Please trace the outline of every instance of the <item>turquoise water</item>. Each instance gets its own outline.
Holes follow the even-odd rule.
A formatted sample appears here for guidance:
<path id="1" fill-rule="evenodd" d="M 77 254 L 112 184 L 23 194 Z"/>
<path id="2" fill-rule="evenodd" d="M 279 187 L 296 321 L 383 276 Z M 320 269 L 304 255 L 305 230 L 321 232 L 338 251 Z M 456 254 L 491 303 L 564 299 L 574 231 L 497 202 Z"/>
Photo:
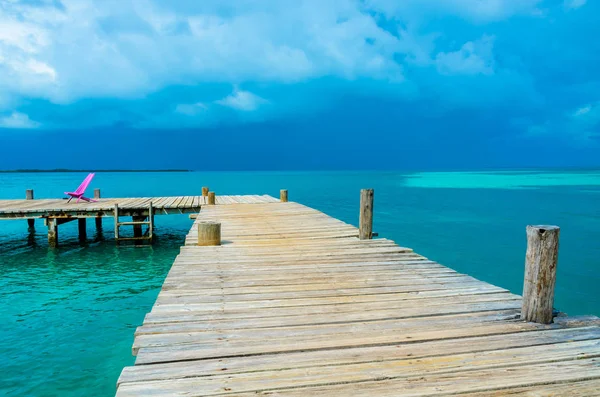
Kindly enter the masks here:
<path id="1" fill-rule="evenodd" d="M 544 223 L 561 225 L 561 244 L 555 306 L 570 314 L 600 314 L 600 193 L 600 171 L 572 172 L 529 172 L 413 173 L 373 172 L 123 173 L 98 173 L 89 189 L 100 187 L 104 197 L 186 195 L 199 194 L 202 185 L 208 185 L 219 194 L 278 194 L 279 189 L 288 188 L 291 199 L 313 207 L 356 225 L 360 187 L 375 187 L 375 231 L 459 271 L 520 293 L 522 288 L 526 224 Z M 0 221 L 0 391 L 0 395 L 53 396 L 114 396 L 116 380 L 123 366 L 132 364 L 131 347 L 134 331 L 152 305 L 162 282 L 191 224 L 187 216 L 159 216 L 157 222 L 158 242 L 151 248 L 116 248 L 112 239 L 112 220 L 105 220 L 104 232 L 98 235 L 90 221 L 87 241 L 83 246 L 78 242 L 76 222 L 60 227 L 60 248 L 47 248 L 45 228 L 38 220 L 35 235 L 28 234 L 26 221 Z M 0 198 L 22 198 L 26 188 L 33 188 L 37 198 L 60 197 L 63 191 L 75 188 L 85 176 L 81 174 L 0 174 Z"/>

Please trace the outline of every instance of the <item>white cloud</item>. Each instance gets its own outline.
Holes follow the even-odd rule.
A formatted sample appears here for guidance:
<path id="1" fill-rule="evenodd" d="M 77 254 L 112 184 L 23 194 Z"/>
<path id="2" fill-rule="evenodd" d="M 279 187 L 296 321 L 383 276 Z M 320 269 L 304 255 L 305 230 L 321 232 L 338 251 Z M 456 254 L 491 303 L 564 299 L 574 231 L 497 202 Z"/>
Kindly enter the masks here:
<path id="1" fill-rule="evenodd" d="M 494 73 L 493 42 L 493 37 L 485 36 L 477 41 L 465 43 L 460 50 L 452 52 L 443 52 L 436 55 L 436 67 L 441 74 L 464 74 L 468 75 L 479 74 L 490 75 Z"/>
<path id="2" fill-rule="evenodd" d="M 564 0 L 564 6 L 565 8 L 570 10 L 573 9 L 577 9 L 585 5 L 587 1 L 588 0 Z"/>
<path id="3" fill-rule="evenodd" d="M 202 103 L 195 103 L 191 104 L 180 104 L 176 106 L 175 112 L 189 116 L 195 116 L 204 113 L 208 110 L 208 106 Z"/>
<path id="4" fill-rule="evenodd" d="M 0 111 L 18 110 L 22 99 L 42 99 L 62 106 L 90 98 L 109 98 L 128 99 L 126 107 L 137 100 L 141 102 L 164 89 L 175 86 L 196 87 L 199 94 L 166 100 L 162 104 L 168 117 L 176 117 L 188 123 L 214 120 L 216 116 L 230 117 L 225 108 L 237 110 L 239 119 L 251 118 L 253 112 L 277 115 L 298 110 L 295 102 L 283 96 L 270 95 L 269 87 L 317 81 L 353 81 L 360 90 L 380 90 L 396 97 L 427 95 L 437 98 L 442 96 L 452 102 L 456 91 L 438 83 L 439 73 L 445 80 L 450 75 L 492 75 L 500 70 L 495 63 L 493 40 L 489 35 L 475 41 L 468 28 L 455 39 L 451 33 L 424 26 L 424 21 L 461 18 L 479 24 L 519 15 L 536 15 L 540 1 L 536 0 L 336 0 L 254 1 L 180 0 L 172 2 L 157 0 L 61 0 L 64 7 L 52 7 L 52 1 L 24 2 L 14 0 L 0 4 Z M 90 110 L 88 121 L 112 123 L 137 117 L 144 112 L 141 106 L 132 110 L 111 109 L 109 117 L 96 117 L 103 109 Z M 218 100 L 202 91 L 207 84 L 242 86 L 251 91 L 235 89 L 230 95 Z M 304 106 L 308 108 L 315 102 L 313 93 L 304 95 Z M 140 117 L 155 121 L 156 113 Z M 503 89 L 491 87 L 490 91 Z"/>
<path id="5" fill-rule="evenodd" d="M 237 110 L 244 111 L 252 111 L 256 110 L 261 106 L 270 102 L 250 92 L 237 89 L 236 88 L 232 94 L 220 100 L 215 101 L 215 103 L 224 106 L 232 108 Z"/>
<path id="6" fill-rule="evenodd" d="M 477 22 L 486 22 L 502 20 L 515 15 L 525 15 L 538 16 L 543 12 L 539 7 L 543 0 L 401 0 L 365 0 L 367 5 L 379 9 L 387 14 L 403 17 L 409 16 L 414 20 L 418 21 L 441 15 L 453 15 L 468 19 Z"/>
<path id="7" fill-rule="evenodd" d="M 587 105 L 577 109 L 573 114 L 574 117 L 579 117 L 583 116 L 587 114 L 592 110 L 592 106 L 591 105 Z"/>
<path id="8" fill-rule="evenodd" d="M 551 136 L 555 138 L 561 138 L 570 144 L 584 146 L 596 146 L 598 143 L 596 138 L 600 137 L 600 102 L 588 104 L 571 111 L 556 115 L 553 119 L 549 119 L 542 123 L 529 125 L 526 130 L 526 136 L 536 137 L 537 136 Z"/>
<path id="9" fill-rule="evenodd" d="M 38 61 L 34 59 L 29 59 L 25 65 L 24 65 L 29 72 L 35 74 L 47 77 L 51 81 L 55 81 L 57 76 L 56 71 L 46 63 Z"/>
<path id="10" fill-rule="evenodd" d="M 7 116 L 0 117 L 0 128 L 23 129 L 29 129 L 38 127 L 41 124 L 30 119 L 28 115 L 22 113 L 14 112 Z"/>
<path id="11" fill-rule="evenodd" d="M 397 39 L 380 27 L 370 15 L 364 13 L 354 0 L 318 3 L 313 0 L 300 0 L 296 2 L 249 2 L 244 0 L 223 4 L 184 0 L 173 4 L 152 0 L 107 0 L 100 2 L 89 0 L 63 0 L 64 8 L 40 7 L 14 1 L 0 8 L 0 87 L 14 94 L 44 98 L 56 103 L 69 103 L 82 98 L 99 97 L 139 98 L 170 85 L 209 82 L 241 83 L 247 81 L 287 83 L 333 75 L 351 79 L 362 77 L 401 80 L 402 70 L 392 58 L 397 49 Z"/>

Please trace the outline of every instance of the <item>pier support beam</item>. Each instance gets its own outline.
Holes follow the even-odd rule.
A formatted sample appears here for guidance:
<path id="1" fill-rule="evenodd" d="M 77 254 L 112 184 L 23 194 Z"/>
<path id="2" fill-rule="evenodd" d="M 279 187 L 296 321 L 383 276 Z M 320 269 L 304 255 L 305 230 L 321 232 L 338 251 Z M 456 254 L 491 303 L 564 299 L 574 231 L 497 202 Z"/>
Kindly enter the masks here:
<path id="1" fill-rule="evenodd" d="M 58 219 L 54 218 L 48 218 L 47 217 L 46 222 L 48 229 L 48 245 L 53 248 L 58 246 Z"/>
<path id="2" fill-rule="evenodd" d="M 203 197 L 207 197 L 209 192 L 209 187 L 202 187 L 202 195 Z"/>
<path id="3" fill-rule="evenodd" d="M 210 205 L 215 205 L 216 201 L 216 199 L 215 192 L 210 192 L 208 193 L 208 197 L 207 204 Z"/>
<path id="4" fill-rule="evenodd" d="M 139 238 L 143 237 L 143 233 L 142 224 L 134 224 L 133 227 L 133 237 L 135 238 Z M 145 216 L 141 216 L 137 215 L 139 216 L 132 216 L 132 221 L 135 222 L 144 222 L 146 218 Z"/>
<path id="5" fill-rule="evenodd" d="M 84 242 L 87 238 L 87 225 L 86 218 L 78 218 L 78 227 L 79 239 Z"/>
<path id="6" fill-rule="evenodd" d="M 556 277 L 559 241 L 560 228 L 556 226 L 527 226 L 527 245 L 521 318 L 527 321 L 545 324 L 552 324 L 553 314 L 554 292 Z"/>
<path id="7" fill-rule="evenodd" d="M 373 230 L 373 213 L 374 191 L 373 189 L 362 189 L 360 195 L 360 203 L 359 226 L 359 237 L 361 240 L 368 239 L 372 239 L 373 235 L 372 228 Z"/>
<path id="8" fill-rule="evenodd" d="M 150 240 L 151 244 L 153 242 L 154 226 L 154 208 L 152 202 L 149 203 L 148 218 L 148 223 L 149 221 L 148 228 L 148 236 Z"/>
<path id="9" fill-rule="evenodd" d="M 283 189 L 281 190 L 280 191 L 280 201 L 283 202 L 288 202 L 288 191 L 287 189 Z"/>
<path id="10" fill-rule="evenodd" d="M 115 241 L 118 246 L 119 243 L 119 236 L 120 238 L 119 231 L 119 209 L 118 204 L 114 204 L 114 229 Z"/>
<path id="11" fill-rule="evenodd" d="M 98 232 L 102 230 L 102 218 L 100 217 L 96 217 L 95 220 L 95 225 L 96 229 Z M 97 200 L 101 198 L 101 191 L 99 188 L 95 188 L 94 191 L 94 199 L 96 199 Z"/>
<path id="12" fill-rule="evenodd" d="M 26 200 L 33 200 L 34 198 L 34 193 L 33 189 L 27 189 L 26 192 Z M 28 227 L 29 230 L 32 231 L 35 229 L 35 220 L 33 219 L 27 219 Z"/>
<path id="13" fill-rule="evenodd" d="M 221 245 L 221 224 L 216 222 L 198 222 L 198 246 L 216 246 Z"/>

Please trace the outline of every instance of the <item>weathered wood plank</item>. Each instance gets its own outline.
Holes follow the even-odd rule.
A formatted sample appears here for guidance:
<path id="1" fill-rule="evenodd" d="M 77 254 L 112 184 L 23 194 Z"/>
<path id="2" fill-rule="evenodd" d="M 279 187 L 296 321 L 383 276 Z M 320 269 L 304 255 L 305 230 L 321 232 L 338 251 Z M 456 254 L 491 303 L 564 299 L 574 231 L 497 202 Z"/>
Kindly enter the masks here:
<path id="1" fill-rule="evenodd" d="M 388 396 L 482 393 L 508 389 L 520 394 L 540 390 L 571 390 L 559 387 L 560 382 L 580 385 L 580 395 L 600 384 L 600 319 L 558 317 L 555 324 L 545 325 L 518 321 L 522 298 L 505 290 L 454 271 L 387 240 L 358 240 L 358 228 L 296 203 L 278 203 L 276 199 L 247 196 L 218 196 L 219 205 L 202 208 L 173 266 L 152 309 L 136 332 L 133 349 L 137 364 L 122 371 L 118 396 L 151 395 L 307 395 L 342 396 L 353 395 Z M 196 247 L 198 222 L 222 223 L 222 247 Z"/>

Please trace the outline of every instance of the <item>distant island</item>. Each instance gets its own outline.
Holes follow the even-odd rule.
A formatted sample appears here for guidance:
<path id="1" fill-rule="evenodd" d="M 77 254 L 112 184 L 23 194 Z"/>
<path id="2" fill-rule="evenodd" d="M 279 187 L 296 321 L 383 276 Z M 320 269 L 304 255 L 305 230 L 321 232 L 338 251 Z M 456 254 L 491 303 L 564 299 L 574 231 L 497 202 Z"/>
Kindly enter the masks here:
<path id="1" fill-rule="evenodd" d="M 0 170 L 0 173 L 72 173 L 93 172 L 97 173 L 108 172 L 118 172 L 122 173 L 135 172 L 137 173 L 142 172 L 191 172 L 191 170 L 183 169 L 167 169 L 145 170 L 138 170 L 116 169 L 100 169 L 102 170 L 78 169 L 18 169 L 14 170 Z"/>

